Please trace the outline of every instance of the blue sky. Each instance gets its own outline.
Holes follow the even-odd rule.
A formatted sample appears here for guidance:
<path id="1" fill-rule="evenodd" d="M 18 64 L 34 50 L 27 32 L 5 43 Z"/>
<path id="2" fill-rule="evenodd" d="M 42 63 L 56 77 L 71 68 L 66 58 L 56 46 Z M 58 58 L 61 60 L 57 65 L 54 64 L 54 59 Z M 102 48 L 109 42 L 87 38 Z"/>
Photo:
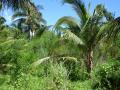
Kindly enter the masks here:
<path id="1" fill-rule="evenodd" d="M 54 25 L 57 20 L 61 17 L 66 16 L 72 16 L 77 18 L 77 16 L 75 12 L 74 11 L 71 6 L 66 4 L 64 6 L 61 2 L 61 0 L 34 0 L 35 3 L 38 4 L 42 5 L 44 9 L 42 10 L 41 11 L 45 20 L 47 20 L 48 25 Z M 111 11 L 111 12 L 115 14 L 116 18 L 118 16 L 120 16 L 120 0 L 83 0 L 86 6 L 88 6 L 88 5 L 90 1 L 91 5 L 90 12 L 92 13 L 93 10 L 97 4 L 104 4 L 107 9 Z M 2 10 L 1 15 L 3 16 L 7 19 L 7 23 L 10 24 L 11 22 L 11 18 L 12 14 L 11 10 L 4 10 L 4 13 Z"/>

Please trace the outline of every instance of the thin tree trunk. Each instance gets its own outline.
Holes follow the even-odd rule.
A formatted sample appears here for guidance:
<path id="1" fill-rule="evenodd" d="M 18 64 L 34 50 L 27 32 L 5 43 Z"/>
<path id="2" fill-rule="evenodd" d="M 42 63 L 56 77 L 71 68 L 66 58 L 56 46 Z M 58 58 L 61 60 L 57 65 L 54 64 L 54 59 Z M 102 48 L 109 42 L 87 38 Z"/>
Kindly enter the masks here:
<path id="1" fill-rule="evenodd" d="M 87 68 L 87 72 L 90 73 L 91 73 L 91 72 L 93 68 L 93 50 L 90 49 L 89 51 L 88 49 L 87 58 L 86 64 Z"/>
<path id="2" fill-rule="evenodd" d="M 30 30 L 29 33 L 29 39 L 31 40 L 35 35 L 35 31 Z"/>
<path id="3" fill-rule="evenodd" d="M 29 38 L 31 41 L 32 37 L 32 31 L 30 29 L 29 34 Z"/>
<path id="4" fill-rule="evenodd" d="M 35 30 L 33 30 L 32 33 L 32 37 L 36 36 L 35 35 Z"/>

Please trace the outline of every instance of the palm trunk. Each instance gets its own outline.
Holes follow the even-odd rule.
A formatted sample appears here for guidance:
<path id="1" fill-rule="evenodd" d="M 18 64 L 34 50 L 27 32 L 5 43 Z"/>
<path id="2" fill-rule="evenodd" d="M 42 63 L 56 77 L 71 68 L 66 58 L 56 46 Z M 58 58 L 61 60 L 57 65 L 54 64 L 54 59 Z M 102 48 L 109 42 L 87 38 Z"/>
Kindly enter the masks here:
<path id="1" fill-rule="evenodd" d="M 35 31 L 33 29 L 32 33 L 32 37 L 36 36 L 35 35 Z"/>
<path id="2" fill-rule="evenodd" d="M 32 31 L 30 29 L 29 34 L 29 38 L 31 41 L 32 37 Z"/>
<path id="3" fill-rule="evenodd" d="M 29 39 L 31 40 L 35 35 L 35 31 L 30 30 L 29 33 Z"/>
<path id="4" fill-rule="evenodd" d="M 86 63 L 87 68 L 87 72 L 90 74 L 93 68 L 93 50 L 89 49 L 91 50 L 88 50 Z"/>

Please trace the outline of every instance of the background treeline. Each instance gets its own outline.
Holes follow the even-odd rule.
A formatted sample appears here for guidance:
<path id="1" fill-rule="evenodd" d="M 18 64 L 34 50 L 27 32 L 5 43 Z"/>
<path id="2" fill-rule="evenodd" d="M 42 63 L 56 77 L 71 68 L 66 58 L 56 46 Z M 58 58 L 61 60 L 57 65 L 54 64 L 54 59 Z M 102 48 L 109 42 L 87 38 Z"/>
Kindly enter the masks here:
<path id="1" fill-rule="evenodd" d="M 37 6 L 30 0 L 0 0 L 0 10 L 4 10 L 4 8 L 11 8 L 14 13 L 12 17 L 13 21 L 11 25 L 6 25 L 6 21 L 4 17 L 0 16 L 0 90 L 120 90 L 120 84 L 119 86 L 120 80 L 120 33 L 119 35 L 120 27 L 120 17 L 116 17 L 101 4 L 97 5 L 93 13 L 89 13 L 87 9 L 82 0 L 63 0 L 63 4 L 70 4 L 77 14 L 79 18 L 79 20 L 73 17 L 65 16 L 61 18 L 57 21 L 55 25 L 48 26 L 40 11 L 41 6 Z"/>

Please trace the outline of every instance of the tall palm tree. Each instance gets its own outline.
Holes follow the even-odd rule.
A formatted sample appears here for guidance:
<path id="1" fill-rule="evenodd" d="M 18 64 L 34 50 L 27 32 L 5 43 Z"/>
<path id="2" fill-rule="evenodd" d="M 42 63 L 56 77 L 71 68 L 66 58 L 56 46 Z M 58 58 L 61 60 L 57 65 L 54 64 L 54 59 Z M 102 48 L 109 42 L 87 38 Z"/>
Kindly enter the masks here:
<path id="1" fill-rule="evenodd" d="M 3 8 L 4 7 L 10 7 L 14 10 L 16 10 L 21 8 L 25 8 L 29 7 L 29 5 L 31 2 L 31 0 L 0 0 L 0 2 Z"/>
<path id="2" fill-rule="evenodd" d="M 25 26 L 27 31 L 29 31 L 30 35 L 30 39 L 33 35 L 34 37 L 35 30 L 36 30 L 42 26 L 42 24 L 45 24 L 46 22 L 42 17 L 42 15 L 34 4 L 33 2 L 30 7 L 24 10 L 23 8 L 21 11 L 16 11 L 12 17 L 14 21 L 12 22 L 15 24 L 17 24 L 18 28 L 21 30 L 26 29 L 24 28 Z"/>
<path id="3" fill-rule="evenodd" d="M 57 28 L 61 27 L 60 30 L 61 28 L 63 33 L 64 31 L 64 33 L 63 37 L 67 39 L 72 40 L 76 43 L 83 52 L 83 56 L 84 56 L 87 68 L 88 73 L 90 73 L 93 67 L 93 54 L 96 46 L 102 41 L 106 39 L 109 40 L 107 39 L 111 40 L 113 36 L 115 37 L 120 27 L 119 26 L 119 21 L 118 19 L 114 19 L 111 13 L 106 10 L 103 5 L 97 5 L 97 6 L 94 10 L 93 14 L 91 16 L 90 14 L 86 8 L 82 0 L 64 0 L 64 3 L 70 4 L 76 12 L 80 19 L 80 21 L 79 21 L 74 18 L 69 16 L 65 16 L 59 19 L 55 25 L 55 29 L 59 29 Z"/>

